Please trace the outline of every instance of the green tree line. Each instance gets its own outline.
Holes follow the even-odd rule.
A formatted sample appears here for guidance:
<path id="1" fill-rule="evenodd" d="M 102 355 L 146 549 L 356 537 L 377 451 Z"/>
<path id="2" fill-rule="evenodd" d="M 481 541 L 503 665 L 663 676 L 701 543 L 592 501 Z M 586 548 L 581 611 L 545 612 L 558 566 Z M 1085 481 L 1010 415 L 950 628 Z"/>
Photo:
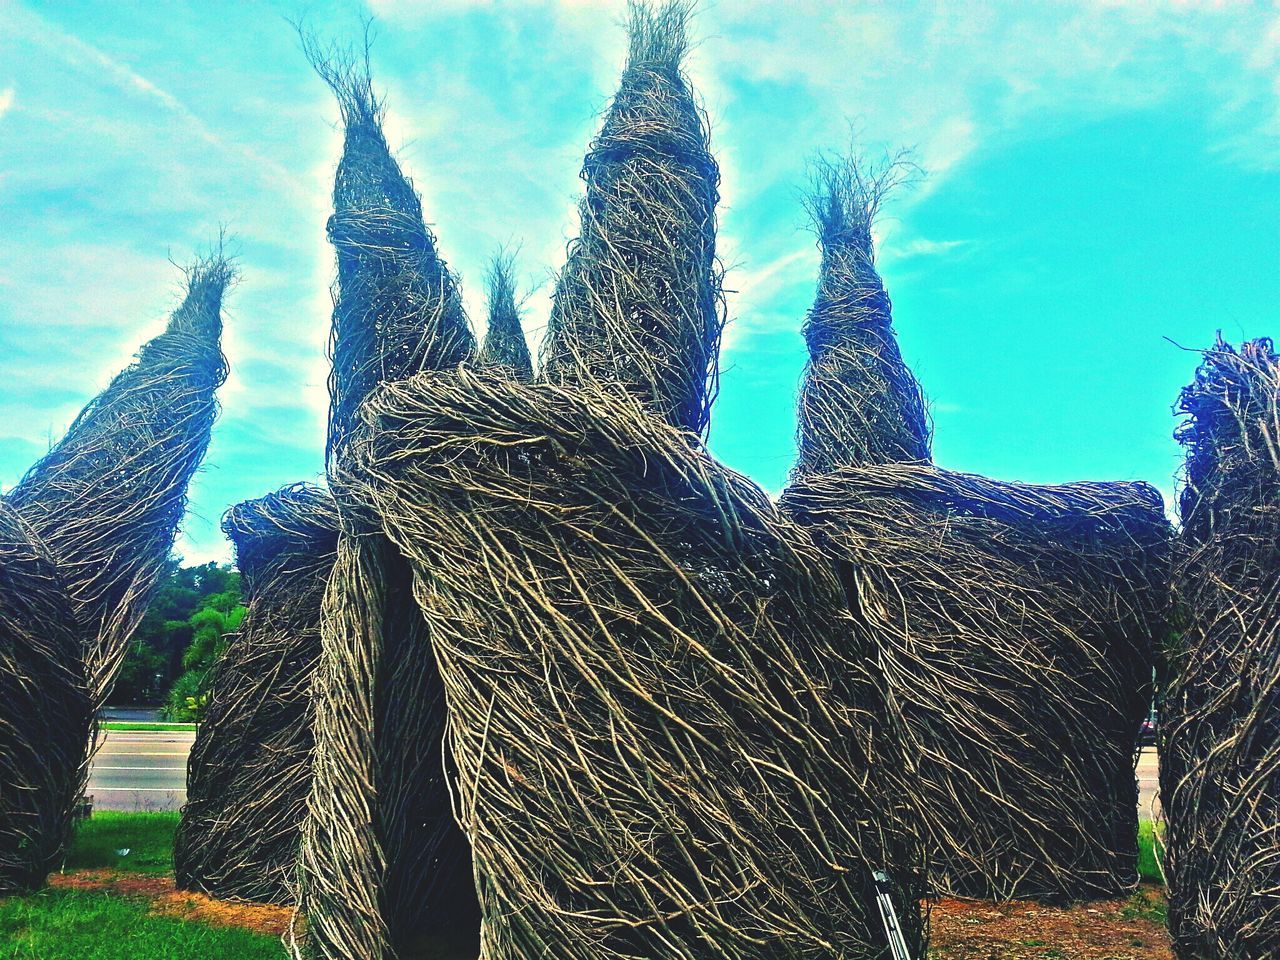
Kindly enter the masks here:
<path id="1" fill-rule="evenodd" d="M 161 704 L 167 720 L 199 720 L 205 701 L 211 668 L 226 646 L 228 635 L 237 629 L 245 614 L 239 574 L 226 565 L 211 563 L 184 567 L 176 558 L 169 561 L 147 612 L 133 638 L 110 701 L 114 704 Z"/>

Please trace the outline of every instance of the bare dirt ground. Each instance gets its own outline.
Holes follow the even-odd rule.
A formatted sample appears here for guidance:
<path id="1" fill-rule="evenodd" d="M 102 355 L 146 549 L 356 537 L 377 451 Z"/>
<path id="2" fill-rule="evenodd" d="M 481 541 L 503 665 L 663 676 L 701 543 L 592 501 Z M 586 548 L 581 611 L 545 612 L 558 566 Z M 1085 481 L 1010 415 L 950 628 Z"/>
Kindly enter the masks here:
<path id="1" fill-rule="evenodd" d="M 155 876 L 111 870 L 85 870 L 50 876 L 50 886 L 57 888 L 96 890 L 149 899 L 155 913 L 218 925 L 239 927 L 261 933 L 280 936 L 288 929 L 293 917 L 293 908 L 216 900 L 201 894 L 176 890 L 172 876 Z"/>
<path id="2" fill-rule="evenodd" d="M 1173 960 L 1164 922 L 1164 897 L 1157 887 L 1145 886 L 1131 898 L 1087 903 L 1058 908 L 1023 900 L 997 906 L 989 902 L 944 899 L 933 904 L 930 960 Z"/>
<path id="3" fill-rule="evenodd" d="M 1158 887 L 1146 886 L 1131 898 L 1057 908 L 1023 900 L 997 906 L 988 902 L 946 898 L 932 904 L 932 939 L 929 960 L 1173 960 L 1164 926 L 1164 901 Z M 109 870 L 82 870 L 49 878 L 55 888 L 90 889 L 149 899 L 156 913 L 220 925 L 239 927 L 274 936 L 282 935 L 294 920 L 292 908 L 214 900 L 204 895 L 176 890 L 173 878 Z M 454 958 L 465 954 L 438 948 L 424 951 L 424 956 Z"/>

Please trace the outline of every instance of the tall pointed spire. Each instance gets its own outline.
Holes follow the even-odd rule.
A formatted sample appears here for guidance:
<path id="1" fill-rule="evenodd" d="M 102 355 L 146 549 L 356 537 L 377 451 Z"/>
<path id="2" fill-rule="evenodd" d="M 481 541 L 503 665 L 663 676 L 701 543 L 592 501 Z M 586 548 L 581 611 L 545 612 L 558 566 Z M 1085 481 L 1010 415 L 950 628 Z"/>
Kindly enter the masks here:
<path id="1" fill-rule="evenodd" d="M 532 379 L 533 373 L 530 352 L 522 329 L 519 306 L 516 299 L 516 285 L 514 273 L 514 255 L 504 253 L 496 256 L 491 264 L 488 276 L 488 327 L 479 358 L 484 365 L 504 369 L 515 379 L 526 382 Z"/>
<path id="2" fill-rule="evenodd" d="M 891 162 L 879 170 L 867 169 L 854 158 L 839 162 L 819 162 L 809 204 L 822 254 L 817 296 L 803 327 L 809 355 L 799 398 L 797 475 L 825 473 L 841 467 L 930 460 L 930 427 L 921 388 L 903 361 L 892 325 L 891 302 L 876 267 L 872 227 L 884 193 L 896 183 L 902 171 L 901 162 Z"/>
<path id="3" fill-rule="evenodd" d="M 718 349 L 724 318 L 720 267 L 715 254 L 719 170 L 710 152 L 707 125 L 682 66 L 688 43 L 686 27 L 693 5 L 682 0 L 657 4 L 631 3 L 630 50 L 620 85 L 581 171 L 587 190 L 580 206 L 581 230 L 560 276 L 541 358 L 543 378 L 556 383 L 594 382 L 624 389 L 670 423 L 701 433 L 707 428 L 718 377 Z"/>

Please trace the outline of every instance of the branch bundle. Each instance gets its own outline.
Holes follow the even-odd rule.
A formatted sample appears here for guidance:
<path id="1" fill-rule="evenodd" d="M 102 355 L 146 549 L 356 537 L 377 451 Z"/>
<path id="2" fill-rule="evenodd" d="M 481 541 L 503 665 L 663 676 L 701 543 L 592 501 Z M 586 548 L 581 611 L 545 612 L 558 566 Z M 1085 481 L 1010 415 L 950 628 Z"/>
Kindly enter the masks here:
<path id="1" fill-rule="evenodd" d="M 222 296 L 233 273 L 228 261 L 216 255 L 187 271 L 188 293 L 163 334 L 144 345 L 136 360 L 80 413 L 62 440 L 28 472 L 0 506 L 0 894 L 39 886 L 65 850 L 76 800 L 83 788 L 90 750 L 97 736 L 92 718 L 109 693 L 133 631 L 144 611 L 183 514 L 187 485 L 203 457 L 217 411 L 215 392 L 227 373 L 219 346 Z"/>
<path id="2" fill-rule="evenodd" d="M 513 255 L 503 253 L 493 259 L 488 276 L 488 324 L 484 342 L 478 357 L 479 363 L 503 372 L 512 379 L 527 382 L 533 378 L 531 355 L 523 332 L 517 300 Z"/>
<path id="3" fill-rule="evenodd" d="M 1144 483 L 1097 483 L 1033 486 L 905 464 L 848 468 L 797 482 L 782 497 L 781 508 L 809 529 L 822 551 L 837 564 L 854 615 L 874 637 L 909 756 L 913 756 L 932 849 L 931 879 L 938 890 L 971 897 L 1067 900 L 1116 894 L 1136 884 L 1136 788 L 1133 752 L 1139 724 L 1150 703 L 1153 645 L 1167 624 L 1168 526 L 1158 492 Z"/>
<path id="4" fill-rule="evenodd" d="M 215 392 L 225 379 L 227 366 L 219 348 L 222 296 L 234 273 L 228 260 L 216 255 L 193 266 L 187 273 L 187 294 L 164 333 L 144 345 L 134 363 L 118 375 L 77 417 L 62 440 L 30 469 L 7 498 L 48 549 L 71 596 L 73 610 L 81 626 L 91 699 L 96 707 L 105 702 L 134 628 L 144 613 L 152 587 L 170 549 L 184 511 L 187 485 L 206 452 L 217 411 Z"/>
<path id="5" fill-rule="evenodd" d="M 1270 340 L 1258 339 L 1235 348 L 1220 341 L 1205 355 L 1192 384 L 1183 390 L 1177 409 L 1188 417 L 1177 434 L 1187 448 L 1186 484 L 1181 499 L 1183 526 L 1174 579 L 1185 627 L 1166 655 L 1161 721 L 1161 798 L 1167 825 L 1165 869 L 1170 891 L 1169 922 L 1179 960 L 1260 960 L 1280 955 L 1280 361 Z"/>
<path id="6" fill-rule="evenodd" d="M 670 423 L 698 432 L 706 430 L 718 375 L 718 345 L 724 322 L 721 274 L 715 251 L 719 172 L 710 150 L 706 123 L 680 66 L 687 47 L 686 25 L 692 5 L 678 0 L 656 6 L 632 4 L 629 55 L 619 88 L 583 165 L 586 193 L 580 205 L 581 235 L 572 245 L 558 284 L 542 353 L 543 375 L 558 385 L 593 382 L 629 392 Z"/>
<path id="7" fill-rule="evenodd" d="M 828 472 L 846 466 L 929 461 L 931 432 L 921 388 L 902 357 L 893 329 L 890 298 L 876 269 L 872 227 L 885 194 L 909 171 L 903 158 L 895 159 L 876 171 L 853 159 L 838 163 L 819 162 L 816 172 L 817 185 L 808 205 L 817 230 L 822 256 L 817 296 L 802 329 L 810 355 L 799 395 L 797 476 Z"/>
<path id="8" fill-rule="evenodd" d="M 365 494 L 414 568 L 418 601 L 428 619 L 448 694 L 449 742 L 457 768 L 458 813 L 471 841 L 483 910 L 482 955 L 492 960 L 547 956 L 562 958 L 869 958 L 883 956 L 884 938 L 872 891 L 870 867 L 886 867 L 897 881 L 897 910 L 914 949 L 922 943 L 920 852 L 900 821 L 910 795 L 867 644 L 826 562 L 755 486 L 691 446 L 689 434 L 659 422 L 633 401 L 601 387 L 526 386 L 463 368 L 455 375 L 423 376 L 381 387 L 366 404 L 370 438 L 355 448 Z"/>
<path id="9" fill-rule="evenodd" d="M 337 97 L 345 125 L 344 151 L 337 173 L 329 235 L 337 253 L 338 273 L 333 317 L 329 473 L 342 531 L 322 608 L 322 644 L 315 689 L 316 712 L 314 776 L 300 859 L 309 951 L 316 957 L 370 960 L 401 955 L 429 932 L 478 926 L 465 839 L 453 821 L 441 758 L 445 716 L 442 687 L 422 618 L 412 600 L 410 570 L 369 514 L 350 496 L 346 478 L 347 440 L 356 407 L 377 382 L 455 365 L 475 350 L 455 283 L 424 222 L 419 198 L 391 155 L 381 129 L 381 107 L 373 93 L 368 68 L 326 59 L 311 45 L 312 60 Z"/>
<path id="10" fill-rule="evenodd" d="M 338 534 L 337 508 L 327 490 L 299 484 L 232 508 L 223 520 L 223 529 L 235 544 L 238 567 L 244 579 L 249 613 L 216 666 L 207 714 L 199 728 L 188 764 L 187 800 L 174 844 L 175 875 L 179 888 L 201 891 L 218 898 L 284 903 L 291 900 L 300 832 L 311 781 L 314 715 L 310 691 L 319 654 L 321 598 L 334 563 Z"/>
<path id="11" fill-rule="evenodd" d="M 27 892 L 41 887 L 50 871 L 57 868 L 70 837 L 75 802 L 84 786 L 86 751 L 92 735 L 92 715 L 80 652 L 80 637 L 70 598 L 52 560 L 31 530 L 4 501 L 0 499 L 0 896 Z"/>

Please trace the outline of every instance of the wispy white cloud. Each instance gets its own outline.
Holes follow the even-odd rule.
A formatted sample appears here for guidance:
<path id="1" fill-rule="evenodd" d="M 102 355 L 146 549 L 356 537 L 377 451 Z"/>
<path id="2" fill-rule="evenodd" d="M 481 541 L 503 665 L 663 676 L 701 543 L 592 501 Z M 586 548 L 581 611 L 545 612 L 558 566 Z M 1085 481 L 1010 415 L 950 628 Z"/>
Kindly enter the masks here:
<path id="1" fill-rule="evenodd" d="M 965 240 L 950 240 L 936 241 L 921 237 L 916 237 L 900 247 L 895 246 L 891 248 L 892 253 L 899 258 L 907 258 L 919 256 L 930 256 L 944 254 L 968 245 L 971 241 Z"/>

